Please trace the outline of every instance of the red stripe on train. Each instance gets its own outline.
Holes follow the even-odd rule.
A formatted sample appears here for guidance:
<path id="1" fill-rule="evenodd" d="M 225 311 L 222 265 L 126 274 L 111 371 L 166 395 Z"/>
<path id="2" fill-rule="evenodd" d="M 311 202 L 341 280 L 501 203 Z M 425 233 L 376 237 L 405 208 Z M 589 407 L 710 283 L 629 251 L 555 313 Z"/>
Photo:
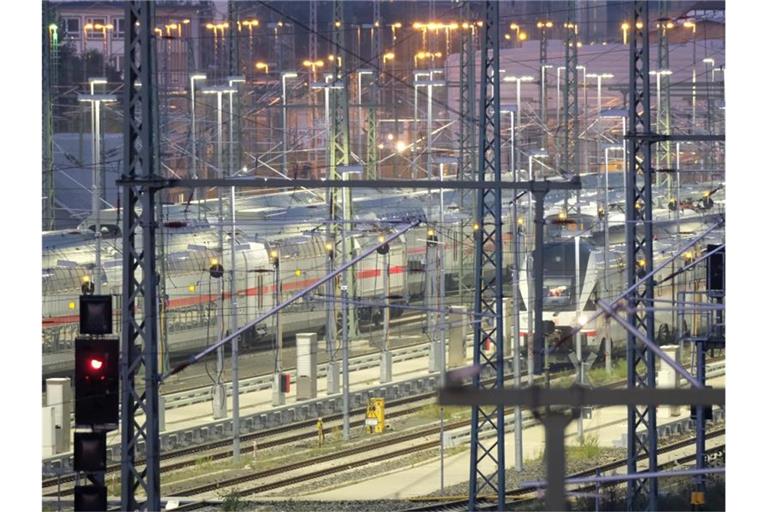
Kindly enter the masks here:
<path id="1" fill-rule="evenodd" d="M 172 299 L 168 302 L 168 308 L 173 309 L 213 302 L 217 301 L 218 295 L 210 294 L 197 295 Z M 56 325 L 79 322 L 79 315 L 67 315 L 65 316 L 51 317 L 42 319 L 43 328 Z M 255 287 L 237 291 L 239 296 L 255 296 L 260 293 L 265 294 L 270 294 L 274 292 L 274 285 L 270 285 L 259 288 Z M 306 287 L 318 281 L 317 279 L 304 279 L 306 280 L 283 282 L 283 291 L 292 290 Z M 381 276 L 382 272 L 378 269 L 365 269 L 357 273 L 358 279 L 368 279 Z M 406 267 L 400 266 L 390 266 L 390 275 L 404 273 Z M 224 293 L 224 298 L 228 299 L 231 293 Z"/>

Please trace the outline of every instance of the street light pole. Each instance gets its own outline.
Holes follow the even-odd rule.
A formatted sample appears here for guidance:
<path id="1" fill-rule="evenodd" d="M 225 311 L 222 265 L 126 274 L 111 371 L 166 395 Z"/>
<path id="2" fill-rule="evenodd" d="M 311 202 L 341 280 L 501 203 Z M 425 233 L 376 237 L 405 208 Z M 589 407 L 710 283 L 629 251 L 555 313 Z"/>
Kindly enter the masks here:
<path id="1" fill-rule="evenodd" d="M 520 129 L 521 125 L 521 82 L 531 82 L 535 79 L 531 76 L 526 75 L 521 77 L 513 76 L 507 76 L 502 80 L 506 82 L 516 82 L 516 105 L 511 115 L 516 117 L 513 128 L 512 144 L 513 148 L 513 170 L 520 158 L 519 140 L 518 142 L 515 131 Z"/>
<path id="2" fill-rule="evenodd" d="M 287 175 L 288 171 L 287 166 L 287 149 L 288 144 L 287 139 L 288 125 L 287 118 L 287 103 L 286 80 L 288 78 L 294 78 L 298 76 L 296 72 L 285 71 L 281 73 L 282 91 L 282 167 L 283 175 Z"/>
<path id="3" fill-rule="evenodd" d="M 348 323 L 349 295 L 349 271 L 344 271 L 342 275 L 341 291 L 342 301 L 342 341 L 343 375 L 343 439 L 348 442 L 350 438 L 350 395 L 349 354 L 349 327 Z M 342 265 L 345 265 L 350 255 L 347 249 L 350 243 L 347 237 L 347 224 L 352 220 L 350 215 L 351 201 L 351 189 L 345 187 L 342 191 L 342 207 L 341 232 L 342 244 L 345 250 L 342 251 Z M 360 174 L 362 170 L 361 166 L 339 166 L 336 170 L 340 173 L 342 181 L 349 181 L 351 174 Z"/>
<path id="4" fill-rule="evenodd" d="M 195 73 L 190 76 L 190 102 L 191 124 L 191 144 L 192 148 L 191 169 L 191 175 L 192 179 L 198 179 L 197 164 L 197 140 L 196 115 L 195 82 L 198 80 L 205 80 L 207 75 Z M 198 203 L 197 214 L 199 221 L 201 218 L 202 204 L 202 200 L 199 189 L 195 188 L 192 193 Z"/>
<path id="5" fill-rule="evenodd" d="M 339 371 L 337 357 L 338 350 L 335 287 L 334 281 L 329 281 L 326 286 L 326 293 L 328 300 L 326 307 L 326 320 L 325 324 L 326 348 L 328 355 L 326 393 L 330 395 L 338 393 L 339 381 Z M 330 89 L 342 89 L 341 82 L 337 81 L 334 73 L 326 73 L 324 77 L 324 82 L 312 84 L 311 89 L 322 89 L 324 93 L 325 109 L 326 145 L 326 167 L 330 169 L 330 134 L 331 130 L 330 121 Z M 326 271 L 329 273 L 333 272 L 335 265 L 335 248 L 337 240 L 329 222 L 326 226 L 326 236 L 325 247 L 327 255 L 327 266 Z M 329 202 L 329 198 L 326 194 L 326 201 Z M 325 192 L 330 195 L 330 189 Z"/>
<path id="6" fill-rule="evenodd" d="M 611 292 L 608 279 L 610 258 L 609 249 L 610 240 L 609 205 L 609 164 L 608 155 L 610 150 L 624 152 L 624 145 L 620 146 L 609 146 L 604 149 L 604 195 L 603 218 L 604 239 L 603 244 L 604 259 L 603 266 L 603 288 L 602 292 L 604 297 L 608 298 Z M 606 316 L 604 325 L 605 353 L 605 364 L 606 370 L 610 375 L 612 372 L 612 347 L 610 327 L 610 317 Z"/>
<path id="7" fill-rule="evenodd" d="M 238 326 L 238 294 L 236 276 L 236 241 L 235 186 L 230 188 L 230 293 L 231 311 L 230 330 L 235 331 Z M 239 396 L 239 337 L 234 337 L 231 343 L 232 393 L 233 435 L 233 462 L 237 463 L 240 459 L 240 431 Z M 232 88 L 229 92 L 229 153 L 228 174 L 231 178 L 235 173 L 234 164 L 234 131 L 233 116 L 234 104 L 233 96 L 236 90 Z M 229 77 L 228 82 L 231 89 L 235 83 L 245 83 L 244 77 Z"/>
<path id="8" fill-rule="evenodd" d="M 512 313 L 513 321 L 512 336 L 514 381 L 517 388 L 521 387 L 521 366 L 519 345 L 520 333 L 520 321 L 518 295 L 517 291 L 519 287 L 519 236 L 517 219 L 518 215 L 517 204 L 517 191 L 512 202 L 512 213 L 510 221 L 512 240 L 512 286 L 513 292 Z M 518 170 L 519 152 L 516 133 L 519 122 L 514 121 L 519 111 L 519 96 L 518 103 L 514 109 L 510 108 L 510 156 L 513 181 L 518 181 Z M 523 461 L 522 410 L 518 405 L 515 409 L 515 469 L 520 473 L 523 469 Z"/>
<path id="9" fill-rule="evenodd" d="M 411 178 L 412 179 L 416 179 L 416 169 L 417 169 L 415 148 L 418 137 L 418 88 L 420 85 L 419 80 L 419 76 L 429 76 L 429 73 L 416 71 L 418 72 L 414 72 L 414 114 L 412 124 L 411 138 L 412 142 Z"/>
<path id="10" fill-rule="evenodd" d="M 92 214 L 94 218 L 95 262 L 92 279 L 95 285 L 95 294 L 101 294 L 102 285 L 101 256 L 101 205 L 102 197 L 101 188 L 103 169 L 101 159 L 101 137 L 100 118 L 101 104 L 116 101 L 116 96 L 104 94 L 95 94 L 95 84 L 107 84 L 106 79 L 99 78 L 89 80 L 90 94 L 78 96 L 79 102 L 91 102 L 91 136 L 92 196 Z"/>
<path id="11" fill-rule="evenodd" d="M 534 321 L 533 316 L 534 288 L 534 280 L 532 264 L 532 258 L 526 233 L 525 243 L 524 244 L 526 256 L 526 276 L 528 297 L 526 309 L 527 311 L 527 335 L 528 349 L 527 353 L 528 365 L 528 385 L 532 387 L 533 383 L 534 353 L 533 338 Z M 533 167 L 533 161 L 537 158 L 543 158 L 548 155 L 543 152 L 538 152 L 528 156 L 528 180 L 534 180 Z M 527 226 L 533 226 L 533 211 L 532 198 L 533 194 L 528 192 Z M 545 367 L 548 368 L 548 354 L 545 349 Z M 539 179 L 543 179 L 543 174 Z"/>
<path id="12" fill-rule="evenodd" d="M 282 361 L 283 339 L 281 313 L 279 310 L 275 315 L 275 343 L 276 351 L 274 377 L 273 375 L 272 406 L 280 406 L 285 404 L 285 395 L 281 388 L 282 372 Z M 273 266 L 274 275 L 273 280 L 273 305 L 281 304 L 282 298 L 282 283 L 280 273 L 280 261 L 281 255 L 278 247 L 270 250 L 270 256 Z"/>
<path id="13" fill-rule="evenodd" d="M 696 79 L 697 75 L 696 68 L 697 64 L 696 51 L 696 22 L 688 20 L 683 23 L 684 28 L 692 28 L 692 37 L 693 41 L 692 46 L 692 54 L 693 58 L 692 69 L 691 94 L 691 104 L 692 108 L 691 123 L 691 133 L 694 133 L 696 125 Z"/>
<path id="14" fill-rule="evenodd" d="M 364 116 L 364 111 L 362 99 L 362 76 L 366 74 L 373 74 L 373 71 L 369 69 L 360 69 L 358 72 L 357 97 L 358 109 L 358 151 L 360 155 L 363 155 L 363 136 Z"/>
<path id="15" fill-rule="evenodd" d="M 224 176 L 223 153 L 223 103 L 222 98 L 223 94 L 230 94 L 236 91 L 230 87 L 218 86 L 206 88 L 201 91 L 205 94 L 215 94 L 217 99 L 217 171 L 220 176 Z M 224 369 L 224 358 L 223 347 L 219 347 L 217 351 L 216 366 L 216 384 L 214 388 L 213 413 L 214 419 L 219 419 L 225 417 L 227 412 L 227 406 L 226 391 L 221 379 Z M 220 188 L 217 188 L 218 216 L 218 245 L 219 261 L 223 263 L 224 249 L 224 238 L 223 225 L 224 221 L 223 210 L 223 200 Z M 224 318 L 224 278 L 220 275 L 217 293 L 218 297 L 218 319 L 220 337 L 225 337 Z"/>
<path id="16" fill-rule="evenodd" d="M 602 83 L 602 79 L 609 79 L 614 77 L 614 75 L 610 73 L 591 73 L 586 75 L 585 74 L 585 78 L 595 78 L 597 81 L 597 112 L 596 116 L 599 117 L 602 109 L 602 89 L 601 87 Z M 585 112 L 587 109 L 588 105 L 585 104 Z"/>
<path id="17" fill-rule="evenodd" d="M 540 66 L 540 88 L 541 86 L 540 95 L 541 96 L 540 103 L 540 117 L 543 124 L 546 128 L 548 125 L 547 98 L 547 69 L 551 69 L 553 66 L 550 64 L 544 64 Z"/>

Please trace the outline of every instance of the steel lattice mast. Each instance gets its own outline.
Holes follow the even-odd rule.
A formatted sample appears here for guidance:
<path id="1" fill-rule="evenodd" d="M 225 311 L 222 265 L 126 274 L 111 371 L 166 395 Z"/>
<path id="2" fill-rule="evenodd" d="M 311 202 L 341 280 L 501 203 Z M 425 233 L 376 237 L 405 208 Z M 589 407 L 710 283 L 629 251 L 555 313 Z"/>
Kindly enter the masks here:
<path id="1" fill-rule="evenodd" d="M 56 80 L 56 66 L 58 46 L 58 32 L 55 26 L 54 10 L 46 0 L 43 4 L 42 29 L 42 91 L 43 95 L 42 114 L 43 137 L 42 152 L 43 178 L 43 197 L 42 226 L 43 230 L 53 230 L 55 226 L 55 195 L 54 166 L 54 111 L 53 90 Z"/>
<path id="2" fill-rule="evenodd" d="M 464 0 L 460 7 L 460 11 L 462 19 L 459 80 L 460 109 L 459 130 L 459 151 L 457 179 L 463 181 L 475 181 L 476 152 L 475 148 L 476 134 L 475 57 L 474 40 L 476 25 L 472 15 L 471 2 Z M 459 298 L 461 305 L 473 290 L 465 277 L 470 270 L 466 268 L 472 264 L 471 258 L 465 258 L 466 252 L 464 247 L 471 244 L 471 220 L 463 218 L 460 222 L 460 231 L 461 249 L 459 253 Z M 467 190 L 460 190 L 459 203 L 461 210 L 469 206 L 471 211 L 475 211 L 474 204 L 475 194 Z"/>
<path id="3" fill-rule="evenodd" d="M 576 15 L 575 0 L 569 0 L 567 21 L 564 28 L 566 32 L 565 47 L 565 73 L 563 93 L 564 122 L 562 127 L 563 131 L 561 151 L 562 164 L 559 172 L 569 175 L 580 175 L 580 147 L 578 139 L 579 133 L 578 80 L 578 55 Z M 577 206 L 578 204 L 579 193 L 577 190 Z"/>
<path id="4" fill-rule="evenodd" d="M 121 381 L 121 510 L 160 510 L 160 497 L 158 389 L 159 385 L 158 364 L 157 309 L 155 255 L 155 190 L 150 182 L 155 176 L 153 133 L 157 114 L 153 91 L 156 87 L 153 73 L 152 28 L 154 24 L 154 2 L 132 1 L 127 5 L 125 20 L 125 88 L 124 163 L 123 180 L 128 180 L 122 191 L 124 212 L 122 229 L 123 273 L 121 312 L 122 331 L 120 371 Z M 136 448 L 140 442 L 145 444 L 146 460 L 144 467 L 136 466 Z M 144 370 L 143 390 L 135 387 L 135 378 L 140 375 L 142 366 Z M 140 487 L 147 499 L 143 504 L 136 503 L 136 492 Z M 143 413 L 144 424 L 138 424 L 136 412 Z M 143 182 L 136 179 L 151 180 Z"/>
<path id="5" fill-rule="evenodd" d="M 671 109 L 669 63 L 669 53 L 668 28 L 667 23 L 670 21 L 668 17 L 669 4 L 667 0 L 659 0 L 659 7 L 660 16 L 657 27 L 658 41 L 658 56 L 657 79 L 659 83 L 659 91 L 656 131 L 659 134 L 670 134 L 670 113 Z M 671 143 L 667 141 L 658 142 L 656 164 L 658 168 L 671 169 L 672 163 Z M 660 187 L 659 190 L 666 190 L 668 199 L 672 194 L 672 174 L 668 172 L 656 174 L 656 186 Z"/>
<path id="6" fill-rule="evenodd" d="M 378 157 L 377 124 L 377 109 L 381 102 L 380 91 L 380 76 L 383 69 L 382 53 L 381 14 L 381 9 L 380 0 L 373 0 L 373 15 L 371 49 L 371 61 L 373 64 L 373 81 L 371 89 L 369 106 L 367 113 L 367 122 L 366 131 L 367 135 L 366 146 L 366 179 L 378 179 Z"/>
<path id="7" fill-rule="evenodd" d="M 230 28 L 228 42 L 228 72 L 230 77 L 238 76 L 243 74 L 240 66 L 239 37 L 240 30 L 239 13 L 237 3 L 233 0 L 228 0 L 228 20 Z M 228 161 L 230 175 L 234 175 L 240 168 L 241 160 L 241 145 L 240 98 L 239 94 L 232 94 L 230 107 L 232 111 L 230 116 L 231 124 L 229 128 L 232 132 L 232 144 L 234 147 L 230 148 L 231 161 Z"/>
<path id="8" fill-rule="evenodd" d="M 502 216 L 502 196 L 500 188 L 490 187 L 478 190 L 477 207 L 477 221 L 479 228 L 475 234 L 475 285 L 473 363 L 482 369 L 473 379 L 473 387 L 480 389 L 499 389 L 503 387 L 503 317 Z M 486 0 L 481 52 L 482 60 L 480 99 L 482 111 L 479 136 L 478 179 L 481 183 L 488 181 L 501 182 L 500 78 L 499 55 L 499 23 L 498 2 Z M 472 413 L 470 456 L 469 509 L 475 510 L 477 497 L 484 492 L 498 495 L 498 510 L 505 510 L 504 406 L 473 406 Z M 487 426 L 496 432 L 495 436 L 485 439 L 479 435 Z"/>
<path id="9" fill-rule="evenodd" d="M 539 73 L 540 81 L 539 94 L 540 120 L 543 126 L 542 147 L 545 147 L 548 124 L 547 90 L 546 70 L 545 66 L 548 65 L 548 29 L 547 24 L 549 17 L 541 21 L 536 22 L 540 29 L 539 54 Z"/>
<path id="10" fill-rule="evenodd" d="M 654 300 L 654 283 L 651 278 L 636 287 L 645 274 L 653 270 L 652 195 L 652 173 L 651 146 L 653 139 L 651 120 L 649 25 L 649 16 L 646 1 L 634 1 L 630 45 L 628 145 L 627 149 L 626 236 L 627 285 L 633 291 L 627 296 L 630 325 L 650 339 L 654 339 L 654 312 L 645 308 Z M 628 473 L 637 473 L 637 462 L 640 457 L 647 456 L 649 472 L 657 471 L 656 409 L 652 406 L 632 405 L 628 407 L 628 444 L 627 449 Z M 629 331 L 627 344 L 628 388 L 655 388 L 655 358 L 654 354 Z M 632 480 L 628 484 L 628 509 L 633 510 L 645 504 L 646 510 L 656 510 L 657 484 L 655 479 Z"/>
<path id="11" fill-rule="evenodd" d="M 309 50 L 310 60 L 313 62 L 317 61 L 318 57 L 318 40 L 317 33 L 318 35 L 317 12 L 317 4 L 319 0 L 309 0 L 309 24 L 310 28 L 309 37 Z"/>
<path id="12" fill-rule="evenodd" d="M 345 51 L 344 15 L 343 11 L 344 1 L 334 0 L 332 39 L 334 60 L 333 67 L 333 86 L 330 91 L 331 109 L 331 131 L 329 139 L 330 147 L 330 162 L 327 179 L 342 179 L 340 167 L 349 166 L 350 152 L 348 86 L 348 77 L 346 71 L 348 55 Z M 335 245 L 335 261 L 340 262 L 342 254 L 349 258 L 352 252 L 351 241 L 340 237 L 340 221 L 349 222 L 351 218 L 351 201 L 346 201 L 349 212 L 343 212 L 341 194 L 349 194 L 349 190 L 329 189 L 330 222 L 331 232 L 330 237 Z M 352 307 L 347 314 L 349 335 L 353 337 L 356 333 L 356 312 Z M 354 274 L 350 269 L 347 277 L 349 297 L 355 297 Z M 342 308 L 349 308 L 344 303 Z"/>

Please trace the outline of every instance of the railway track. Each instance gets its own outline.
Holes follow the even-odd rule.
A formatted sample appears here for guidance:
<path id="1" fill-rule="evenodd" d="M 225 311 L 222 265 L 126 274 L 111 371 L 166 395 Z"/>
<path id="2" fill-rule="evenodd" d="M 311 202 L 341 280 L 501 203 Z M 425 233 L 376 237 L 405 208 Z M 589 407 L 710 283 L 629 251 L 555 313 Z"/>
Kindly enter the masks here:
<path id="1" fill-rule="evenodd" d="M 456 510 L 466 510 L 468 505 L 468 498 L 464 497 L 446 502 L 443 497 L 434 497 L 435 502 L 409 509 L 407 512 L 418 512 L 439 511 L 450 512 Z M 539 488 L 532 486 L 525 486 L 511 490 L 506 493 L 508 503 L 523 504 L 542 499 L 538 496 Z M 570 474 L 567 478 L 589 477 L 598 474 L 604 474 L 626 466 L 628 460 L 624 458 Z M 697 442 L 694 437 L 669 444 L 658 449 L 656 454 L 665 454 L 689 447 Z M 691 454 L 680 457 L 668 462 L 658 465 L 658 470 L 672 469 L 677 465 L 695 461 L 695 454 Z M 478 503 L 485 504 L 488 510 L 496 509 L 496 496 L 479 496 Z M 584 484 L 573 489 L 574 492 L 587 492 L 596 490 L 596 484 Z M 725 434 L 725 428 L 714 430 L 706 433 L 705 438 L 709 440 Z M 725 444 L 706 449 L 705 454 L 714 455 L 724 450 Z M 638 460 L 647 460 L 647 455 L 641 455 Z M 621 485 L 621 483 L 602 485 L 606 487 L 612 485 Z M 487 509 L 480 505 L 479 510 Z M 425 497 L 425 501 L 430 499 Z"/>
<path id="2" fill-rule="evenodd" d="M 403 436 L 357 447 L 320 457 L 248 475 L 241 476 L 191 488 L 174 494 L 186 497 L 198 495 L 225 487 L 232 487 L 253 481 L 267 478 L 312 465 L 321 464 L 391 446 L 427 436 L 440 433 L 440 427 L 434 427 Z M 334 473 L 419 452 L 440 445 L 438 439 L 386 453 L 367 457 L 363 459 L 344 463 L 265 484 L 238 490 L 237 495 L 257 494 L 330 475 Z M 694 440 L 689 439 L 668 445 L 658 450 L 660 454 L 676 450 L 691 444 Z M 471 425 L 471 420 L 461 420 L 444 426 L 446 431 Z M 619 461 L 596 468 L 604 472 L 613 470 L 625 465 L 627 461 Z M 591 469 L 572 476 L 586 476 L 594 474 L 595 470 Z M 723 434 L 725 430 L 721 429 L 708 434 L 707 438 Z"/>
<path id="3" fill-rule="evenodd" d="M 259 448 L 271 448 L 311 438 L 317 435 L 316 430 L 300 433 L 282 438 L 259 442 L 259 439 L 268 438 L 295 430 L 312 428 L 316 425 L 313 419 L 241 436 L 241 444 L 256 442 Z M 222 448 L 227 448 L 231 446 L 231 440 L 220 440 L 193 447 L 184 448 L 160 454 L 161 463 L 176 459 L 187 458 L 204 454 L 212 460 L 220 460 L 231 456 L 231 449 L 220 450 Z M 434 393 L 422 393 L 397 400 L 388 402 L 387 418 L 400 417 L 414 413 L 421 409 L 421 404 L 401 411 L 390 411 L 391 408 L 410 405 L 425 401 L 434 399 Z M 42 483 L 43 490 L 54 487 L 75 482 L 75 473 L 64 476 L 44 479 Z M 192 463 L 188 460 L 161 465 L 161 471 L 166 472 L 183 469 Z M 328 424 L 342 419 L 342 414 L 336 414 L 323 417 L 326 425 L 323 432 L 328 433 L 334 428 Z M 107 475 L 120 471 L 120 464 L 108 464 L 106 471 Z M 361 414 L 365 412 L 365 408 L 360 407 L 351 411 L 350 415 Z M 352 421 L 351 426 L 362 426 L 363 420 Z M 60 494 L 70 494 L 73 489 L 62 490 Z M 514 376 L 508 375 L 504 380 L 512 380 Z M 48 493 L 43 496 L 55 496 L 57 493 Z M 206 453 L 214 450 L 219 450 L 211 454 Z M 141 459 L 138 464 L 145 462 Z M 467 425 L 463 424 L 454 428 Z"/>
<path id="4" fill-rule="evenodd" d="M 268 439 L 277 435 L 300 429 L 311 429 L 316 425 L 315 420 L 309 420 L 256 433 L 241 436 L 241 444 L 255 442 L 259 449 L 273 448 L 317 437 L 317 430 L 310 430 L 275 439 Z M 231 440 L 223 440 L 204 445 L 166 452 L 160 455 L 161 462 L 203 455 L 211 461 L 226 459 L 232 456 Z M 389 406 L 393 408 L 404 405 L 409 405 L 433 398 L 433 394 L 422 394 L 392 402 Z M 75 481 L 75 475 L 71 474 L 58 478 L 50 478 L 43 481 L 43 489 L 71 483 Z M 188 468 L 191 463 L 190 459 L 161 465 L 161 472 L 169 472 Z M 405 409 L 386 412 L 388 418 L 396 418 L 416 413 L 421 409 L 422 404 Z M 324 433 L 329 434 L 337 425 L 327 425 L 342 420 L 341 414 L 325 417 Z M 74 491 L 71 487 L 58 492 L 43 494 L 44 496 L 69 495 Z M 120 464 L 110 464 L 106 470 L 106 474 L 119 473 Z M 352 428 L 364 426 L 364 420 L 350 421 Z M 351 411 L 351 414 L 361 414 L 365 413 L 365 408 L 359 408 Z M 221 448 L 229 448 L 222 450 L 217 450 Z M 216 450 L 212 453 L 206 453 Z"/>
<path id="5" fill-rule="evenodd" d="M 434 440 L 417 445 L 366 458 L 362 460 L 345 463 L 312 472 L 238 490 L 236 495 L 243 496 L 261 493 L 332 475 L 339 472 L 369 464 L 384 461 L 411 454 L 437 446 L 440 441 Z M 190 497 L 219 489 L 224 485 L 229 487 L 259 479 L 263 479 L 302 467 L 303 463 L 296 464 L 224 481 L 197 487 L 178 494 L 183 497 Z M 422 511 L 450 511 L 467 510 L 468 501 L 466 498 L 447 502 L 442 497 L 435 497 L 440 503 L 433 503 L 409 509 L 409 512 Z M 515 489 L 506 494 L 510 503 L 522 504 L 541 499 L 538 495 L 539 487 L 528 486 Z M 622 459 L 570 474 L 569 478 L 585 477 L 601 473 L 606 473 L 625 466 L 628 460 Z M 672 443 L 659 449 L 658 454 L 670 453 L 695 444 L 695 437 Z M 695 453 L 676 458 L 659 466 L 660 470 L 673 468 L 677 465 L 688 463 L 695 460 Z M 495 509 L 495 496 L 483 496 L 478 500 L 481 506 L 477 509 Z M 205 501 L 181 505 L 177 510 L 195 510 L 207 506 Z M 709 448 L 706 452 L 708 456 L 724 453 L 724 444 Z M 719 429 L 707 433 L 706 438 L 710 439 L 724 435 L 726 429 Z M 595 489 L 594 483 L 577 487 L 574 491 L 587 492 Z M 348 451 L 323 458 L 327 460 L 350 455 Z M 369 450 L 370 445 L 354 451 L 361 452 Z M 648 456 L 642 456 L 638 460 L 644 460 Z"/>
<path id="6" fill-rule="evenodd" d="M 210 461 L 222 460 L 232 456 L 231 440 L 222 440 L 199 446 L 181 449 L 161 454 L 161 462 L 168 462 L 160 467 L 163 473 L 187 469 L 196 462 L 191 457 L 204 455 Z M 260 449 L 277 447 L 313 438 L 318 434 L 313 428 L 316 420 L 308 420 L 256 433 L 241 436 L 241 443 L 255 442 Z M 364 461 L 353 461 L 338 467 L 328 468 L 287 479 L 283 482 L 263 485 L 242 491 L 239 494 L 255 494 L 325 476 L 336 472 L 422 451 L 439 445 L 439 439 L 391 453 L 369 458 Z M 389 439 L 373 445 L 369 444 L 329 455 L 301 462 L 300 467 L 325 463 L 341 457 L 353 456 L 362 452 L 390 446 L 439 433 L 439 426 L 426 429 L 393 439 Z M 391 402 L 388 407 L 411 406 L 402 410 L 388 411 L 388 418 L 402 417 L 419 411 L 423 405 L 412 405 L 435 397 L 433 393 L 423 393 Z M 247 476 L 222 481 L 217 483 L 213 488 L 230 487 L 243 483 L 276 475 L 296 468 L 289 465 Z M 58 488 L 54 491 L 44 492 L 43 496 L 48 497 L 69 495 L 73 493 L 73 487 L 57 490 L 60 486 L 74 482 L 75 475 L 71 474 L 58 478 L 50 478 L 43 481 L 42 489 Z M 212 490 L 209 485 L 192 488 L 185 493 L 175 493 L 181 496 L 195 496 Z M 325 433 L 331 432 L 335 425 L 327 425 L 342 419 L 341 413 L 323 418 L 326 422 Z M 446 431 L 467 427 L 471 424 L 470 420 L 461 420 L 444 426 Z M 293 431 L 300 429 L 312 429 L 276 439 L 269 439 L 277 435 Z M 120 464 L 112 464 L 107 467 L 106 475 L 119 472 Z M 358 427 L 364 424 L 363 419 L 351 422 L 352 427 Z M 352 410 L 350 414 L 361 414 L 365 412 L 365 407 Z M 615 381 L 607 386 L 620 386 L 624 381 Z M 169 462 L 176 459 L 186 459 L 173 462 Z"/>

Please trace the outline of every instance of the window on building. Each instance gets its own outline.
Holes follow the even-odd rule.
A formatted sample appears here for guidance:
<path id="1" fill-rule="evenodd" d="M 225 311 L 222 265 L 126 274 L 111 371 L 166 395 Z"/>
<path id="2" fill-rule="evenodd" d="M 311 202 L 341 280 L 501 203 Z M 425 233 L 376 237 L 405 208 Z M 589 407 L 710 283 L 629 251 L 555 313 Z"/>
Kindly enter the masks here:
<path id="1" fill-rule="evenodd" d="M 87 38 L 90 40 L 103 40 L 104 38 L 105 29 L 103 28 L 106 24 L 106 19 L 102 17 L 103 18 L 88 18 L 86 22 L 87 34 Z M 99 28 L 95 28 L 98 26 Z"/>
<path id="2" fill-rule="evenodd" d="M 80 39 L 80 18 L 63 18 L 64 32 L 64 36 L 68 39 Z"/>
<path id="3" fill-rule="evenodd" d="M 125 18 L 113 18 L 113 24 L 114 28 L 113 33 L 113 39 L 123 39 L 125 36 Z"/>

